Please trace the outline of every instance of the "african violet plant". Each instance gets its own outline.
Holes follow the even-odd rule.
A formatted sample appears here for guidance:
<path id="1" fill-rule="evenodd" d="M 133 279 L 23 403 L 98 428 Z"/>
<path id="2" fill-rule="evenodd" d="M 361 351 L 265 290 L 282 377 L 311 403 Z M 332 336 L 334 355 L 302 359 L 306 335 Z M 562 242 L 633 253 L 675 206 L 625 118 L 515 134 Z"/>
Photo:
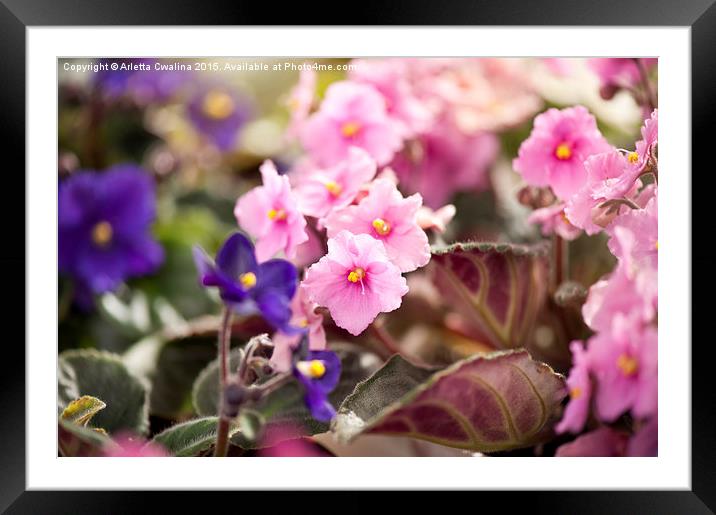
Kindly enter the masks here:
<path id="1" fill-rule="evenodd" d="M 276 110 L 284 116 L 279 144 L 266 146 L 264 128 L 278 116 L 242 86 L 175 65 L 154 68 L 155 60 L 127 60 L 119 72 L 95 75 L 83 89 L 65 84 L 60 97 L 76 99 L 60 108 L 61 121 L 76 109 L 88 109 L 86 133 L 61 128 L 59 208 L 60 344 L 58 397 L 59 453 L 64 456 L 339 455 L 368 433 L 432 442 L 441 455 L 467 455 L 648 456 L 657 454 L 658 115 L 655 86 L 655 59 L 526 60 L 510 59 L 375 59 L 350 61 L 347 75 L 335 75 L 318 66 L 302 65 L 299 80 Z M 595 117 L 585 105 L 563 105 L 539 83 L 547 80 L 602 94 L 584 96 L 605 113 L 617 97 L 642 121 L 639 137 Z M 145 165 L 116 164 L 109 168 L 114 117 L 134 120 L 139 135 L 153 143 L 136 151 Z"/>

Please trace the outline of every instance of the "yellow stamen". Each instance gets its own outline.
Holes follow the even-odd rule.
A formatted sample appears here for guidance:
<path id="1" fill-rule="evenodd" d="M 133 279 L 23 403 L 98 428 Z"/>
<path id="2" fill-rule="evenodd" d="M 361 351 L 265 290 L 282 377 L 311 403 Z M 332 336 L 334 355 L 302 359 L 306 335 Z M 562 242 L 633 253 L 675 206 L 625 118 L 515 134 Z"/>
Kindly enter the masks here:
<path id="1" fill-rule="evenodd" d="M 385 236 L 389 234 L 391 230 L 391 226 L 384 220 L 380 218 L 377 218 L 372 221 L 372 225 L 378 235 Z"/>
<path id="2" fill-rule="evenodd" d="M 358 267 L 351 271 L 348 275 L 348 280 L 353 283 L 355 283 L 363 280 L 365 276 L 365 270 L 362 268 Z"/>
<path id="3" fill-rule="evenodd" d="M 637 152 L 630 152 L 627 157 L 629 163 L 633 164 L 637 163 L 639 159 L 639 154 L 638 156 Z"/>
<path id="4" fill-rule="evenodd" d="M 344 136 L 349 138 L 355 136 L 361 129 L 360 124 L 355 122 L 345 122 L 341 127 L 341 132 Z"/>
<path id="5" fill-rule="evenodd" d="M 202 105 L 205 115 L 212 119 L 221 120 L 230 116 L 234 111 L 235 106 L 232 97 L 227 93 L 219 91 L 210 91 L 204 98 Z"/>
<path id="6" fill-rule="evenodd" d="M 572 151 L 570 147 L 567 143 L 562 143 L 555 149 L 555 155 L 558 159 L 563 160 L 570 159 L 572 155 Z"/>
<path id="7" fill-rule="evenodd" d="M 252 272 L 248 272 L 241 275 L 239 279 L 241 283 L 245 288 L 249 289 L 256 285 L 257 280 L 256 275 Z"/>
<path id="8" fill-rule="evenodd" d="M 333 181 L 329 181 L 325 183 L 325 185 L 326 190 L 328 190 L 331 195 L 336 196 L 340 195 L 342 191 L 342 187 L 340 185 Z"/>
<path id="9" fill-rule="evenodd" d="M 580 387 L 575 387 L 570 390 L 569 394 L 571 399 L 577 399 L 582 396 L 582 391 Z"/>
<path id="10" fill-rule="evenodd" d="M 271 209 L 268 213 L 268 218 L 274 221 L 280 221 L 285 220 L 287 216 L 286 212 L 282 209 Z"/>
<path id="11" fill-rule="evenodd" d="M 616 361 L 617 366 L 626 377 L 632 376 L 637 373 L 638 369 L 638 362 L 635 358 L 630 356 L 626 354 L 623 354 L 618 357 L 617 362 Z"/>
<path id="12" fill-rule="evenodd" d="M 106 221 L 101 221 L 96 224 L 93 228 L 92 233 L 92 240 L 96 245 L 100 247 L 104 247 L 108 245 L 111 241 L 113 236 L 113 229 L 110 223 Z"/>
<path id="13" fill-rule="evenodd" d="M 324 362 L 320 360 L 313 360 L 309 361 L 302 361 L 298 362 L 296 366 L 303 375 L 313 379 L 319 379 L 324 376 L 326 371 L 326 367 Z"/>
<path id="14" fill-rule="evenodd" d="M 308 321 L 306 318 L 302 318 L 298 323 L 299 327 L 300 327 L 304 328 L 308 326 Z"/>
<path id="15" fill-rule="evenodd" d="M 655 242 L 655 248 L 658 252 L 659 248 L 659 243 L 657 239 Z"/>

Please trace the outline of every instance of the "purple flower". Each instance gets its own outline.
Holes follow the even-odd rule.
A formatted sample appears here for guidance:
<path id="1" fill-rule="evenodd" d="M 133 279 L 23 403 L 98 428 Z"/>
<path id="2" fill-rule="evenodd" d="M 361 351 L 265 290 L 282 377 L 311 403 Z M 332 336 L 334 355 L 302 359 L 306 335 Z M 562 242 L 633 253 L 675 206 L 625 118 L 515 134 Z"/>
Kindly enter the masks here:
<path id="1" fill-rule="evenodd" d="M 152 237 L 150 227 L 155 218 L 155 194 L 153 180 L 149 174 L 134 164 L 115 165 L 103 173 L 80 171 L 60 183 L 58 203 L 59 259 L 59 271 L 75 278 L 77 297 L 81 304 L 91 304 L 91 294 L 112 291 L 127 278 L 149 274 L 160 266 L 164 258 L 163 248 Z"/>
<path id="2" fill-rule="evenodd" d="M 125 96 L 132 98 L 138 103 L 143 105 L 153 102 L 163 102 L 168 100 L 172 97 L 187 83 L 191 73 L 183 70 L 157 70 L 156 65 L 159 61 L 152 59 L 127 59 L 123 60 L 103 59 L 99 61 L 108 65 L 115 63 L 121 67 L 116 70 L 109 69 L 99 71 L 95 76 L 95 83 L 105 98 L 112 100 Z"/>
<path id="3" fill-rule="evenodd" d="M 223 152 L 231 150 L 235 145 L 240 130 L 251 117 L 250 107 L 246 99 L 240 97 L 235 93 L 222 86 L 206 87 L 195 94 L 188 106 L 189 118 L 196 130 L 211 141 Z"/>
<path id="4" fill-rule="evenodd" d="M 280 259 L 272 259 L 260 264 L 257 263 L 253 244 L 243 233 L 237 232 L 228 238 L 217 253 L 215 262 L 199 247 L 194 247 L 194 257 L 202 285 L 219 288 L 221 298 L 228 307 L 238 314 L 247 315 L 259 313 L 275 328 L 287 334 L 295 334 L 304 330 L 290 326 L 292 313 L 290 302 L 296 291 L 298 280 L 297 270 L 290 262 Z"/>
<path id="5" fill-rule="evenodd" d="M 339 357 L 332 351 L 305 351 L 306 345 L 300 345 L 296 354 L 294 354 L 293 374 L 305 389 L 305 402 L 315 420 L 323 422 L 328 422 L 335 416 L 336 412 L 328 399 L 328 394 L 335 389 L 339 380 L 341 371 L 341 363 Z"/>

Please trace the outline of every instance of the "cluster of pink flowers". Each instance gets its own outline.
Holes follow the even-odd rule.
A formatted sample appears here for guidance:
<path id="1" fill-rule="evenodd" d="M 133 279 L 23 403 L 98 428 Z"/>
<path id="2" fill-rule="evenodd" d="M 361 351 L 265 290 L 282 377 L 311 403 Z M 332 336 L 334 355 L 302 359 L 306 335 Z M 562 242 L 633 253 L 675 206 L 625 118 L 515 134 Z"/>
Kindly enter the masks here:
<path id="1" fill-rule="evenodd" d="M 641 455 L 656 455 L 657 407 L 657 357 L 658 181 L 657 138 L 658 114 L 655 109 L 641 129 L 641 138 L 632 151 L 612 148 L 599 132 L 594 119 L 582 106 L 560 110 L 552 109 L 536 118 L 532 135 L 523 144 L 513 165 L 528 183 L 535 186 L 549 186 L 557 198 L 555 204 L 535 211 L 530 219 L 541 222 L 544 233 L 553 232 L 566 239 L 574 239 L 583 231 L 591 235 L 604 230 L 609 236 L 608 248 L 617 259 L 617 266 L 611 274 L 592 285 L 582 311 L 585 322 L 596 333 L 586 342 L 572 341 L 573 367 L 567 380 L 571 398 L 556 431 L 579 433 L 587 426 L 593 427 L 598 423 L 611 424 L 628 412 L 634 420 L 635 434 L 630 436 L 605 426 L 585 434 L 563 448 L 558 455 L 596 454 Z"/>

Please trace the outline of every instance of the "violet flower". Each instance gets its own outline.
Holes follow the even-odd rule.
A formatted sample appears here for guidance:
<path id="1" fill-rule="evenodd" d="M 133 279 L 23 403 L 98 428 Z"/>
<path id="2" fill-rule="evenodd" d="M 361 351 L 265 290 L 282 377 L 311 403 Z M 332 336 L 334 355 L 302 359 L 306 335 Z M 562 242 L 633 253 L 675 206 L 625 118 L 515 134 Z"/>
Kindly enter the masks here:
<path id="1" fill-rule="evenodd" d="M 221 152 L 228 152 L 235 147 L 239 133 L 251 116 L 251 111 L 247 100 L 241 97 L 234 92 L 222 86 L 204 87 L 192 98 L 188 106 L 188 116 L 195 129 L 215 145 Z"/>
<path id="2" fill-rule="evenodd" d="M 237 232 L 229 237 L 217 253 L 215 262 L 199 247 L 194 247 L 194 257 L 202 286 L 219 287 L 221 298 L 227 307 L 241 315 L 250 315 L 260 313 L 266 321 L 276 329 L 288 334 L 295 334 L 304 330 L 290 325 L 292 313 L 290 303 L 296 291 L 298 280 L 297 270 L 289 261 L 274 258 L 258 265 L 253 244 L 243 233 Z"/>
<path id="3" fill-rule="evenodd" d="M 328 399 L 328 394 L 335 389 L 339 381 L 341 370 L 341 362 L 337 355 L 330 351 L 308 351 L 305 343 L 298 347 L 297 351 L 294 355 L 293 374 L 305 389 L 305 402 L 313 417 L 317 420 L 323 422 L 328 422 L 335 416 L 336 412 Z"/>
<path id="4" fill-rule="evenodd" d="M 76 297 L 80 304 L 88 307 L 92 302 L 91 295 L 112 291 L 127 278 L 149 274 L 160 266 L 164 258 L 163 249 L 151 235 L 150 228 L 155 218 L 155 202 L 154 183 L 150 175 L 137 166 L 128 164 L 115 166 L 102 173 L 90 171 L 79 171 L 60 183 L 58 203 L 59 271 L 74 278 Z"/>

